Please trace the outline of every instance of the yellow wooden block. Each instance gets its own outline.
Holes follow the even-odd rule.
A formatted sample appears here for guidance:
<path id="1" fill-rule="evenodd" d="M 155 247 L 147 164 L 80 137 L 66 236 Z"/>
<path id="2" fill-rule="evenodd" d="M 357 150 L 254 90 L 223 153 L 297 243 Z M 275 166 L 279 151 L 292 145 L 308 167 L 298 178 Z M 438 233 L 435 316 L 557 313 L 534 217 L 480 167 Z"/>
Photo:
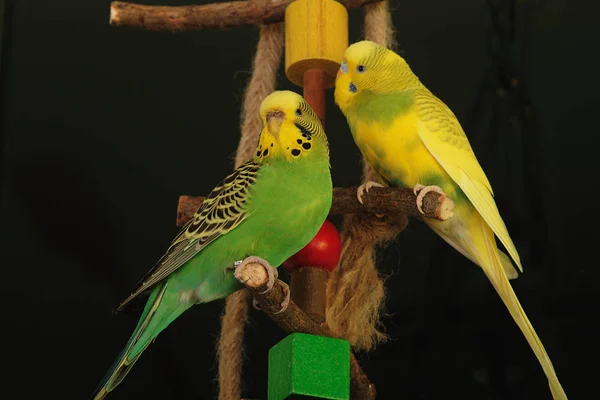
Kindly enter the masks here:
<path id="1" fill-rule="evenodd" d="M 343 59 L 344 52 L 348 46 L 348 14 L 345 6 L 334 0 L 295 0 L 286 8 L 285 17 L 285 61 L 286 75 L 289 80 L 302 87 L 304 72 L 310 69 L 321 69 L 327 72 L 326 87 L 333 87 L 338 69 Z"/>

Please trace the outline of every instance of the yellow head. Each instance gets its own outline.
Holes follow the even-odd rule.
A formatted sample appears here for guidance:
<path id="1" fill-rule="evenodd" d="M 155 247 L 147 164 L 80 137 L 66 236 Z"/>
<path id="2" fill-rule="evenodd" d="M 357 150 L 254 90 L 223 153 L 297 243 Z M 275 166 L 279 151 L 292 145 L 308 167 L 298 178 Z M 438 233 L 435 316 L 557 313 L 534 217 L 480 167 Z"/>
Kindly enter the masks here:
<path id="1" fill-rule="evenodd" d="M 263 126 L 255 156 L 255 161 L 267 162 L 272 159 L 283 158 L 289 161 L 296 160 L 324 151 L 328 156 L 329 152 L 327 139 L 321 124 L 315 112 L 298 93 L 287 91 L 275 91 L 265 98 L 261 104 L 260 111 Z"/>
<path id="2" fill-rule="evenodd" d="M 334 94 L 336 103 L 344 113 L 362 93 L 383 94 L 411 89 L 420 84 L 418 79 L 413 73 L 404 59 L 394 52 L 371 41 L 360 41 L 349 46 L 345 53 L 343 61 L 337 75 Z"/>

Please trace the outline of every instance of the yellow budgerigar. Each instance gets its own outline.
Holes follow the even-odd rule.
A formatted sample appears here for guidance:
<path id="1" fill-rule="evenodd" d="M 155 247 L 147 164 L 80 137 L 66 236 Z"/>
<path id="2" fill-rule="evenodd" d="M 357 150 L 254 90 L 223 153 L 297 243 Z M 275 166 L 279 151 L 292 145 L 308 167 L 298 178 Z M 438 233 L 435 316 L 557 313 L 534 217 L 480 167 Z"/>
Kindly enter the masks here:
<path id="1" fill-rule="evenodd" d="M 369 41 L 360 41 L 348 47 L 336 79 L 335 101 L 346 117 L 356 144 L 366 159 L 376 172 L 381 183 L 369 182 L 360 187 L 357 194 L 360 202 L 363 192 L 373 186 L 385 185 L 414 188 L 420 211 L 423 197 L 429 191 L 444 193 L 454 201 L 454 215 L 446 221 L 423 218 L 428 226 L 448 243 L 470 260 L 480 266 L 500 296 L 537 357 L 549 381 L 551 391 L 555 399 L 567 399 L 547 353 L 519 302 L 509 282 L 518 275 L 510 260 L 522 271 L 520 258 L 495 203 L 491 186 L 475 155 L 459 122 L 451 110 L 422 84 L 403 58 L 394 52 Z M 510 258 L 496 247 L 495 235 L 506 248 Z"/>

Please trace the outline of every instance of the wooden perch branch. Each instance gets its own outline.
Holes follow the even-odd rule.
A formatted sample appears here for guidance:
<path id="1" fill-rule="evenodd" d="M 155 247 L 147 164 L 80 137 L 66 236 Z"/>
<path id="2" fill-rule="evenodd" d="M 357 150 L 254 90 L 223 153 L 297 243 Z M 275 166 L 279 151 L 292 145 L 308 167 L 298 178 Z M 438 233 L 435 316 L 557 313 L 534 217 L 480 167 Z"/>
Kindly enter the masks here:
<path id="1" fill-rule="evenodd" d="M 240 282 L 244 284 L 254 298 L 275 323 L 288 333 L 297 332 L 330 337 L 337 337 L 314 321 L 294 303 L 290 301 L 285 311 L 278 313 L 281 309 L 281 305 L 286 296 L 285 284 L 277 278 L 271 290 L 263 294 L 259 293 L 267 290 L 268 275 L 264 267 L 257 263 L 248 263 L 239 267 L 236 273 Z M 350 356 L 351 399 L 364 400 L 370 400 L 375 399 L 376 395 L 375 387 L 369 380 L 355 358 L 352 352 Z"/>
<path id="2" fill-rule="evenodd" d="M 333 188 L 333 202 L 329 215 L 353 214 L 363 212 L 375 214 L 385 214 L 392 215 L 400 213 L 412 216 L 420 216 L 442 220 L 446 220 L 451 217 L 454 204 L 450 198 L 431 191 L 424 196 L 422 208 L 425 214 L 420 214 L 416 204 L 416 197 L 411 189 L 405 188 L 373 187 L 368 193 L 364 193 L 362 197 L 364 205 L 359 203 L 356 196 L 357 186 L 347 188 Z M 194 214 L 205 198 L 201 196 L 188 196 L 184 195 L 179 198 L 177 217 L 177 226 L 183 226 Z"/>
<path id="3" fill-rule="evenodd" d="M 126 26 L 151 30 L 176 32 L 177 31 L 209 29 L 215 28 L 221 29 L 247 25 L 264 24 L 279 22 L 283 21 L 285 9 L 293 0 L 249 0 L 217 3 L 202 5 L 174 6 L 158 6 L 144 5 L 115 1 L 111 2 L 110 15 L 110 24 L 114 26 Z M 365 4 L 374 3 L 382 0 L 338 0 L 349 9 L 357 8 Z"/>

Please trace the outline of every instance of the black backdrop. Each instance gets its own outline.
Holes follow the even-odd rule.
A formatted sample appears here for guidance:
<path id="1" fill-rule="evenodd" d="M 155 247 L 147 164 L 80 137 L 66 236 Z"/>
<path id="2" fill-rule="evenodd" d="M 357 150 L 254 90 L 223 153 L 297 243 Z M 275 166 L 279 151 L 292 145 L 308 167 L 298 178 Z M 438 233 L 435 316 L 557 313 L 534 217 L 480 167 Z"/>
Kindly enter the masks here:
<path id="1" fill-rule="evenodd" d="M 179 194 L 205 194 L 231 169 L 238 138 L 239 109 L 259 31 L 253 27 L 174 34 L 108 26 L 109 0 L 5 0 L 0 2 L 5 10 L 1 52 L 2 118 L 1 264 L 2 268 L 3 392 L 10 398 L 36 398 L 56 392 L 59 398 L 86 399 L 124 345 L 140 313 L 112 316 L 111 311 L 163 252 L 178 229 L 173 223 Z M 598 98 L 600 79 L 597 72 L 598 28 L 592 3 L 561 0 L 510 2 L 426 0 L 394 2 L 394 19 L 401 51 L 421 80 L 453 109 L 462 122 L 495 190 L 499 207 L 522 256 L 525 272 L 513 285 L 546 348 L 571 399 L 600 398 L 597 384 L 598 262 L 593 252 L 598 235 L 594 228 Z M 360 358 L 382 399 L 550 399 L 548 387 L 538 362 L 481 271 L 443 243 L 417 219 L 380 256 L 388 292 L 386 330 L 393 340 Z M 110 398 L 114 399 L 215 399 L 215 346 L 223 302 L 219 301 L 190 309 L 161 334 Z M 266 399 L 266 352 L 284 335 L 267 317 L 253 310 L 247 330 L 244 396 Z M 360 156 L 328 90 L 327 125 L 335 186 L 347 186 L 359 183 Z M 362 11 L 351 11 L 350 41 L 362 39 Z M 145 0 L 147 4 L 185 4 L 193 1 Z M 288 83 L 282 69 L 278 87 L 302 91 Z"/>

